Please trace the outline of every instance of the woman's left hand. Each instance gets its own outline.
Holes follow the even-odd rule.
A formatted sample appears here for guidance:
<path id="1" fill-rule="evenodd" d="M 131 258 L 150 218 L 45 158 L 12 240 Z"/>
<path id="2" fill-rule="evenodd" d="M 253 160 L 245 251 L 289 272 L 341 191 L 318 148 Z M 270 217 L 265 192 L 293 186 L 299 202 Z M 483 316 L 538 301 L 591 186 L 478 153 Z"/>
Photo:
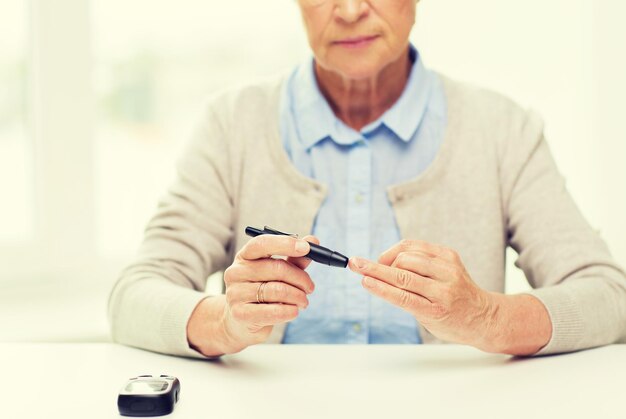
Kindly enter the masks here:
<path id="1" fill-rule="evenodd" d="M 442 340 L 471 345 L 484 350 L 490 350 L 496 325 L 497 304 L 491 293 L 481 289 L 473 281 L 464 266 L 458 254 L 452 249 L 417 240 L 403 240 L 380 255 L 378 263 L 361 258 L 351 258 L 349 266 L 352 271 L 364 275 L 362 284 L 368 291 L 409 312 L 431 333 Z"/>

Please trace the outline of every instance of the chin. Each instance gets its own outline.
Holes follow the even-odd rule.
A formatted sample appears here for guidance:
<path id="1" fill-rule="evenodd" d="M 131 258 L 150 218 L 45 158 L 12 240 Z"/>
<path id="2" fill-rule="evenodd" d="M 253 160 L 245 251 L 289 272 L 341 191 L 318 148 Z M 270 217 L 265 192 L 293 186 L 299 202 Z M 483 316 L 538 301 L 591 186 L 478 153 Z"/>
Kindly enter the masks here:
<path id="1" fill-rule="evenodd" d="M 346 56 L 328 61 L 324 67 L 343 76 L 344 77 L 355 80 L 371 78 L 379 73 L 385 64 L 367 57 L 360 58 L 352 56 Z"/>
<path id="2" fill-rule="evenodd" d="M 356 49 L 352 50 L 337 46 L 333 46 L 322 52 L 324 59 L 320 64 L 326 69 L 339 74 L 347 78 L 355 80 L 371 78 L 379 74 L 382 69 L 391 62 L 393 58 L 388 56 L 387 51 L 381 51 L 379 46 L 375 44 L 366 49 L 360 50 Z"/>
<path id="3" fill-rule="evenodd" d="M 350 63 L 343 66 L 337 67 L 336 71 L 344 77 L 354 80 L 367 79 L 371 78 L 377 75 L 380 71 L 380 67 L 372 65 L 355 63 Z"/>

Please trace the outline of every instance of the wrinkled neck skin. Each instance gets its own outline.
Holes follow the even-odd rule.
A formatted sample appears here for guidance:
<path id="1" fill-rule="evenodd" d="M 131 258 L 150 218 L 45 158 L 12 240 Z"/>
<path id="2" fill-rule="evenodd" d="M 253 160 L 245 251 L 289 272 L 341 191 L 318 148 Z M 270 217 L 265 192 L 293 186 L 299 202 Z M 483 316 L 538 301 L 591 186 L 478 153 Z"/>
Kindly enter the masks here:
<path id="1" fill-rule="evenodd" d="M 389 64 L 376 74 L 368 78 L 356 79 L 351 79 L 340 74 L 323 68 L 315 60 L 315 74 L 319 88 L 337 117 L 349 126 L 358 131 L 363 127 L 377 119 L 398 100 L 407 82 L 412 65 L 407 48 L 406 53 L 401 54 L 399 58 Z"/>

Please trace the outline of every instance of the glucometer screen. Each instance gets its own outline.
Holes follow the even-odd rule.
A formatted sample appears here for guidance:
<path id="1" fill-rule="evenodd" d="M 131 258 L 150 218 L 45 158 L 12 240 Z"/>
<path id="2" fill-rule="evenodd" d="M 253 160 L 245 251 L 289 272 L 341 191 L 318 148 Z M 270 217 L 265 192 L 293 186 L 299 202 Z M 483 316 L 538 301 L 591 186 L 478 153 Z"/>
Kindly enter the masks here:
<path id="1" fill-rule="evenodd" d="M 161 380 L 139 380 L 130 382 L 125 388 L 125 391 L 130 393 L 139 394 L 150 394 L 154 392 L 157 392 L 166 390 L 168 386 L 168 383 Z"/>

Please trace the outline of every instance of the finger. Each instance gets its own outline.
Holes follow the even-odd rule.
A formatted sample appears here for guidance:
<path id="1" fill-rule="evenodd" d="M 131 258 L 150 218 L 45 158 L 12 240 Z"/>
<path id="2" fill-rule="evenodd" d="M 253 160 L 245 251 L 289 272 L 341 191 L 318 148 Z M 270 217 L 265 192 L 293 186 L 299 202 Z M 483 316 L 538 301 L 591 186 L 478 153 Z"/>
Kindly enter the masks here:
<path id="1" fill-rule="evenodd" d="M 242 249 L 238 252 L 236 257 L 245 260 L 255 260 L 265 258 L 269 258 L 274 255 L 287 256 L 292 256 L 296 257 L 305 255 L 309 252 L 310 248 L 307 241 L 284 235 L 263 234 L 254 237 L 245 244 Z"/>
<path id="2" fill-rule="evenodd" d="M 231 308 L 232 317 L 241 322 L 251 324 L 258 326 L 266 326 L 273 325 L 290 321 L 296 318 L 299 313 L 298 306 L 287 304 L 237 304 Z"/>
<path id="3" fill-rule="evenodd" d="M 390 266 L 407 270 L 419 275 L 430 278 L 432 280 L 436 280 L 441 282 L 445 282 L 454 277 L 452 270 L 452 266 L 459 266 L 457 265 L 453 265 L 449 262 L 430 257 L 420 252 L 401 252 Z"/>
<path id="4" fill-rule="evenodd" d="M 272 281 L 265 283 L 242 283 L 234 284 L 226 290 L 226 300 L 232 306 L 241 303 L 258 303 L 257 296 L 265 303 L 279 303 L 295 305 L 303 309 L 307 307 L 309 303 L 305 293 L 300 289 L 286 283 L 277 281 Z"/>
<path id="5" fill-rule="evenodd" d="M 454 261 L 458 259 L 458 254 L 452 249 L 439 245 L 420 240 L 404 239 L 380 254 L 377 262 L 390 266 L 400 252 L 418 251 L 426 254 L 434 258 L 440 258 L 449 261 Z"/>
<path id="6" fill-rule="evenodd" d="M 378 262 L 390 266 L 393 262 L 399 253 L 406 251 L 420 251 L 425 253 L 430 256 L 435 257 L 437 253 L 434 248 L 433 250 L 434 245 L 424 241 L 419 240 L 403 239 L 386 250 L 379 255 Z"/>
<path id="7" fill-rule="evenodd" d="M 434 292 L 435 283 L 431 278 L 427 278 L 410 270 L 393 267 L 375 263 L 362 258 L 350 258 L 349 266 L 351 270 L 362 275 L 373 277 L 390 285 L 399 289 L 405 290 L 422 296 L 428 299 Z"/>
<path id="8" fill-rule="evenodd" d="M 315 286 L 308 273 L 285 260 L 270 258 L 268 259 L 261 259 L 234 264 L 228 267 L 224 275 L 224 280 L 227 288 L 235 283 L 250 282 L 258 282 L 281 281 L 289 284 L 300 289 L 304 292 L 309 294 L 314 291 Z"/>
<path id="9" fill-rule="evenodd" d="M 365 289 L 371 293 L 395 305 L 404 309 L 417 317 L 418 316 L 427 313 L 431 308 L 431 304 L 429 300 L 417 294 L 395 287 L 377 279 L 367 276 L 362 279 L 362 284 Z"/>
<path id="10" fill-rule="evenodd" d="M 312 260 L 306 257 L 291 257 L 291 256 L 287 258 L 287 261 L 297 266 L 304 271 L 308 267 Z M 319 244 L 320 242 L 318 238 L 312 235 L 308 235 L 302 238 L 302 239 L 307 241 L 311 243 Z"/>

